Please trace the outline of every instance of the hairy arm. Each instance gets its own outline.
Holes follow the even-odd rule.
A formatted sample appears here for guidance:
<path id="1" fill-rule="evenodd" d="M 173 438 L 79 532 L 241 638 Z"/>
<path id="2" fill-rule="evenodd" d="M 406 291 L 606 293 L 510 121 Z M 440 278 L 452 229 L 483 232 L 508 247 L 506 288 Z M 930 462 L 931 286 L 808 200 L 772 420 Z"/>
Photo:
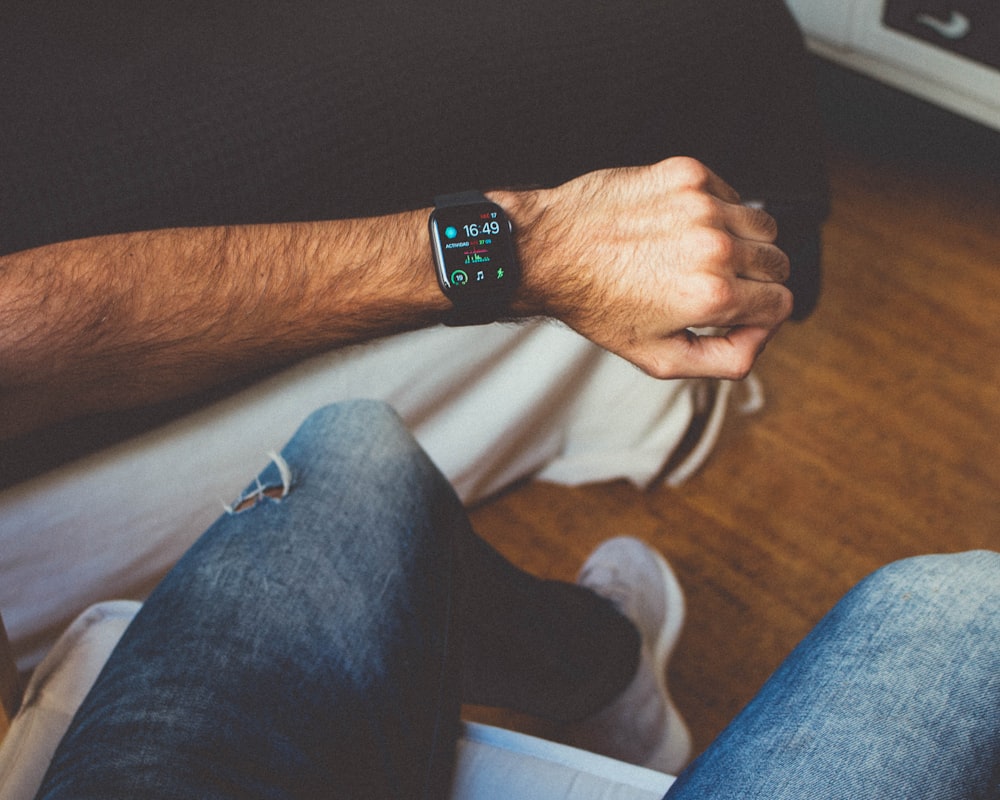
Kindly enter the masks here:
<path id="1" fill-rule="evenodd" d="M 425 210 L 366 220 L 167 230 L 105 236 L 48 246 L 0 258 L 0 390 L 3 408 L 0 436 L 9 436 L 66 417 L 169 399 L 333 347 L 433 323 L 448 304 L 437 288 L 427 244 Z"/>
<path id="2" fill-rule="evenodd" d="M 114 235 L 52 245 L 0 258 L 0 439 L 73 416 L 167 400 L 330 348 L 434 324 L 449 306 L 436 284 L 427 234 L 429 208 L 385 217 L 329 222 L 167 230 Z M 780 284 L 788 275 L 788 259 L 772 244 L 777 229 L 768 215 L 740 206 L 735 192 L 702 165 L 689 159 L 673 159 L 648 167 L 594 172 L 550 190 L 490 193 L 510 214 L 516 229 L 524 277 L 513 316 L 551 316 L 657 377 L 711 376 L 742 377 L 791 310 L 791 294 Z M 719 335 L 696 335 L 691 328 L 721 327 Z"/>

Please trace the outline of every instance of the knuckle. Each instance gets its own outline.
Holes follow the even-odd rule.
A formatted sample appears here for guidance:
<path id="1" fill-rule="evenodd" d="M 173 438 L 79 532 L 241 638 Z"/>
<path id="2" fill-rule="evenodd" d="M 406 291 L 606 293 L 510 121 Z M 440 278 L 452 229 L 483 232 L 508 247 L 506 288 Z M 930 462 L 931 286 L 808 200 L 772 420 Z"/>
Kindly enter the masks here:
<path id="1" fill-rule="evenodd" d="M 757 354 L 756 350 L 741 347 L 727 350 L 724 362 L 719 365 L 715 377 L 725 380 L 740 381 L 748 377 L 756 362 Z"/>
<path id="2" fill-rule="evenodd" d="M 707 167 L 699 161 L 693 158 L 685 156 L 675 156 L 662 163 L 666 174 L 673 183 L 679 186 L 687 186 L 697 188 L 704 186 L 710 180 L 710 173 Z"/>
<path id="3" fill-rule="evenodd" d="M 752 369 L 753 363 L 751 359 L 748 364 L 744 360 L 732 365 L 727 374 L 720 376 L 724 379 L 734 381 L 741 381 L 748 377 Z"/>
<path id="4" fill-rule="evenodd" d="M 681 196 L 685 213 L 690 220 L 706 227 L 696 229 L 702 231 L 706 236 L 719 234 L 726 235 L 721 227 L 720 210 L 717 201 L 707 193 L 696 188 L 689 187 Z"/>
<path id="5" fill-rule="evenodd" d="M 651 377 L 658 380 L 669 380 L 678 378 L 687 373 L 677 365 L 673 359 L 661 359 L 650 359 L 642 368 L 645 373 Z"/>
<path id="6" fill-rule="evenodd" d="M 706 274 L 693 284 L 694 303 L 703 318 L 711 324 L 715 324 L 728 321 L 730 313 L 735 301 L 735 291 L 730 282 L 719 276 Z"/>
<path id="7" fill-rule="evenodd" d="M 715 228 L 703 230 L 699 236 L 699 253 L 702 259 L 711 264 L 730 264 L 736 256 L 736 242 L 726 231 Z"/>

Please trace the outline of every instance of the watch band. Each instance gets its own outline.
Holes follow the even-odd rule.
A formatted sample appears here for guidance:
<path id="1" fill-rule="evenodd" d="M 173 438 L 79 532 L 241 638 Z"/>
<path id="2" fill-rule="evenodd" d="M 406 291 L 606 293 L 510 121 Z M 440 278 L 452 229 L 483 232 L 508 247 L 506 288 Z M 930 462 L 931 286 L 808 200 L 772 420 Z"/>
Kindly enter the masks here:
<path id="1" fill-rule="evenodd" d="M 490 202 L 481 191 L 465 191 L 437 196 L 434 199 L 434 205 L 438 208 L 450 207 Z"/>

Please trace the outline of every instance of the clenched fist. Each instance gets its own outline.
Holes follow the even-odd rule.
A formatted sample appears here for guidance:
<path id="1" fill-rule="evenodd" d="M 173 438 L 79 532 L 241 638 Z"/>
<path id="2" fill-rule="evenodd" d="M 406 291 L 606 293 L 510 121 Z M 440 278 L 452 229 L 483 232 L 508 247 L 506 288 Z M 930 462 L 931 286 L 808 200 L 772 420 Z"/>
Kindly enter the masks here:
<path id="1" fill-rule="evenodd" d="M 778 226 L 766 212 L 743 206 L 736 192 L 704 165 L 690 158 L 673 158 L 651 166 L 593 172 L 549 190 L 492 194 L 510 212 L 517 230 L 524 276 L 523 289 L 515 311 L 556 317 L 591 340 L 659 378 L 700 377 L 742 378 L 747 374 L 765 344 L 792 312 L 792 295 L 782 284 L 789 276 L 789 261 L 774 244 Z"/>

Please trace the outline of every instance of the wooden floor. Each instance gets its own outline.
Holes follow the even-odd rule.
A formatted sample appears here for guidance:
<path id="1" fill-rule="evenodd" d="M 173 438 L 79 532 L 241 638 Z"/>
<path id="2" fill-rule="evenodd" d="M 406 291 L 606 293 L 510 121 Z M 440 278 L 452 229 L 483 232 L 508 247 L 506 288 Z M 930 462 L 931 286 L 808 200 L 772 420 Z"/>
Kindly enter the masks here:
<path id="1" fill-rule="evenodd" d="M 825 232 L 826 287 L 818 312 L 805 323 L 786 326 L 762 358 L 757 373 L 765 386 L 767 406 L 755 417 L 731 417 L 714 456 L 700 474 L 678 490 L 659 487 L 643 493 L 623 483 L 568 489 L 533 482 L 473 512 L 479 531 L 518 564 L 545 576 L 570 579 L 593 546 L 610 535 L 629 532 L 657 545 L 673 563 L 688 595 L 688 622 L 669 673 L 676 700 L 689 721 L 701 751 L 745 703 L 785 655 L 831 605 L 861 577 L 890 560 L 927 552 L 1000 546 L 1000 171 L 981 150 L 959 158 L 924 152 L 918 145 L 901 155 L 834 139 L 830 155 L 834 211 Z M 470 715 L 546 733 L 543 725 L 472 708 Z"/>

